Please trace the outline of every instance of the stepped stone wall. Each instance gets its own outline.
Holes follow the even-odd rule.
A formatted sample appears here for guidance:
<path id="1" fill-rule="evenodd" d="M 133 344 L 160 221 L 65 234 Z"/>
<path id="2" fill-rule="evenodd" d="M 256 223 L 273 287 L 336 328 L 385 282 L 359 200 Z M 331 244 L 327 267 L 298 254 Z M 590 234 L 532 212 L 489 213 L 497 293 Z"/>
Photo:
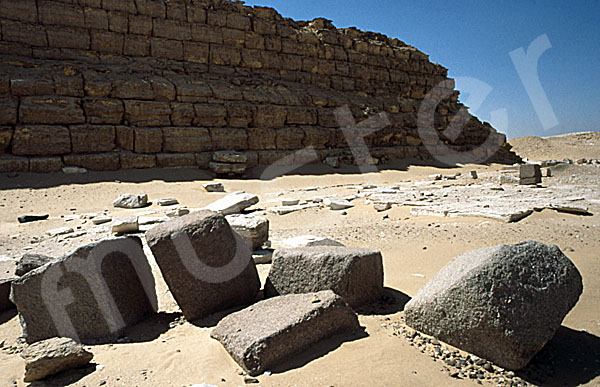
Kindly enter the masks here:
<path id="1" fill-rule="evenodd" d="M 242 2 L 215 0 L 0 0 L 0 171 L 50 172 L 66 166 L 79 166 L 94 170 L 184 166 L 207 167 L 214 150 L 237 150 L 247 153 L 250 165 L 309 163 L 315 153 L 321 161 L 330 156 L 340 156 L 342 161 L 359 163 L 351 149 L 356 143 L 346 138 L 333 112 L 346 104 L 358 122 L 380 112 L 387 112 L 389 125 L 364 137 L 371 155 L 381 161 L 411 157 L 428 159 L 432 157 L 417 130 L 417 112 L 426 94 L 441 83 L 440 93 L 447 95 L 435 109 L 435 129 L 442 131 L 462 108 L 446 69 L 428 60 L 428 56 L 396 39 L 351 28 L 338 30 L 325 18 L 303 23 L 284 18 L 271 8 L 244 6 Z M 472 116 L 463 116 L 464 129 L 460 136 L 443 142 L 458 152 L 478 148 L 493 161 L 513 162 L 518 158 L 511 152 L 504 136 Z M 495 146 L 479 147 L 489 138 Z"/>

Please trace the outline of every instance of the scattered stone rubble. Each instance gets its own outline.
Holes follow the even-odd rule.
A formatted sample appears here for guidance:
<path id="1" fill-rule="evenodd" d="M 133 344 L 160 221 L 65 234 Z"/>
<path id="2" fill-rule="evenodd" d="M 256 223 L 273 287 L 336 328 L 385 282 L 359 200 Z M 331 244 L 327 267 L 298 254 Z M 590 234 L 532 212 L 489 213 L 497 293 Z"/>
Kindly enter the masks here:
<path id="1" fill-rule="evenodd" d="M 122 208 L 131 209 L 140 208 L 144 207 L 148 205 L 148 196 L 145 194 L 121 194 L 118 198 L 114 200 L 113 205 L 116 208 Z"/>

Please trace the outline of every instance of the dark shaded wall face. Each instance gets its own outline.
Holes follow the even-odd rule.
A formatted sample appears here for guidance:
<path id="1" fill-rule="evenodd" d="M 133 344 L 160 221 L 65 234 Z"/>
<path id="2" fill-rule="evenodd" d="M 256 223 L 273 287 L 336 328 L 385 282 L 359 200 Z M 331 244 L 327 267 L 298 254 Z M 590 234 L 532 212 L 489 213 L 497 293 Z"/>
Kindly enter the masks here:
<path id="1" fill-rule="evenodd" d="M 347 124 L 335 116 L 336 109 L 348 105 L 353 120 L 359 122 L 385 111 L 388 121 L 376 128 L 364 127 L 359 134 L 371 155 L 382 160 L 412 157 L 432 159 L 433 148 L 425 145 L 419 129 L 418 111 L 426 105 L 427 123 L 435 133 L 446 128 L 461 107 L 453 80 L 447 79 L 447 69 L 428 60 L 428 56 L 402 42 L 379 34 L 335 27 L 323 18 L 304 23 L 282 18 L 275 10 L 261 7 L 252 8 L 226 1 L 96 0 L 68 1 L 0 0 L 0 171 L 54 172 L 65 166 L 79 166 L 94 170 L 184 166 L 208 167 L 213 150 L 236 150 L 248 153 L 250 166 L 285 162 L 295 164 L 338 156 L 348 162 L 361 163 L 351 135 L 340 128 Z M 440 144 L 461 153 L 485 144 L 483 155 L 501 160 L 514 161 L 502 135 L 468 115 L 462 118 L 460 136 L 440 136 Z M 310 161 L 301 151 L 308 148 L 316 151 Z M 422 105 L 428 93 L 436 103 Z"/>

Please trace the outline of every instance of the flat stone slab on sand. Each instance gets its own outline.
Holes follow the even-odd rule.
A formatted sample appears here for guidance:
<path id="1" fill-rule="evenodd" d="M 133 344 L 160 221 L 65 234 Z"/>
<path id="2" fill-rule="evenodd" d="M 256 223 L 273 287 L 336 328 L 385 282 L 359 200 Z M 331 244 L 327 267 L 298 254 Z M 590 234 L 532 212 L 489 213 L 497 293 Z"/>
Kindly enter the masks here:
<path id="1" fill-rule="evenodd" d="M 331 291 L 283 296 L 262 301 L 222 319 L 211 333 L 211 337 L 219 341 L 238 364 L 252 376 L 259 375 L 277 365 L 287 358 L 308 348 L 314 344 L 335 334 L 360 330 L 357 316 L 342 299 Z"/>
<path id="2" fill-rule="evenodd" d="M 242 212 L 245 209 L 259 202 L 258 196 L 241 191 L 237 191 L 227 195 L 224 197 L 210 204 L 203 209 L 216 212 L 226 215 L 234 214 Z"/>
<path id="3" fill-rule="evenodd" d="M 374 250 L 349 247 L 320 246 L 278 250 L 274 253 L 272 266 L 265 287 L 265 295 L 269 297 L 286 294 L 296 294 L 327 290 L 332 290 L 343 298 L 348 304 L 354 308 L 380 299 L 383 288 L 383 267 L 381 253 Z"/>
<path id="4" fill-rule="evenodd" d="M 470 251 L 452 260 L 407 303 L 404 310 L 406 322 L 411 327 L 464 350 L 491 361 L 504 368 L 516 370 L 525 367 L 554 335 L 566 315 L 576 303 L 582 291 L 582 278 L 574 264 L 555 246 L 530 241 L 512 245 L 502 245 Z"/>

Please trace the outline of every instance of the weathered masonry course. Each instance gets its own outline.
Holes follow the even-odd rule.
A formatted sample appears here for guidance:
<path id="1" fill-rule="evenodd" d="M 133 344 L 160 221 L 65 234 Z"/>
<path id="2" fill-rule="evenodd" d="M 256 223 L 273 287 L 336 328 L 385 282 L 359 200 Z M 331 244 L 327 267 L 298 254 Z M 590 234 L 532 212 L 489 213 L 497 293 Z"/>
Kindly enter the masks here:
<path id="1" fill-rule="evenodd" d="M 436 86 L 445 97 L 433 112 L 435 129 L 444 130 L 462 107 L 445 68 L 428 60 L 428 56 L 395 38 L 351 28 L 338 30 L 328 20 L 296 21 L 284 18 L 273 9 L 220 0 L 0 0 L 0 171 L 54 172 L 65 166 L 77 166 L 95 170 L 184 166 L 208 167 L 213 151 L 234 150 L 247 154 L 248 166 L 313 162 L 336 156 L 345 162 L 363 163 L 353 158 L 354 139 L 346 139 L 334 115 L 334 110 L 347 104 L 357 122 L 380 112 L 386 112 L 391 124 L 365 137 L 371 156 L 382 160 L 412 157 L 432 159 L 417 129 L 417 112 L 425 96 Z M 454 151 L 476 151 L 492 161 L 513 162 L 518 158 L 510 152 L 504 136 L 468 114 L 463 118 L 464 130 L 458 138 L 443 140 Z"/>

